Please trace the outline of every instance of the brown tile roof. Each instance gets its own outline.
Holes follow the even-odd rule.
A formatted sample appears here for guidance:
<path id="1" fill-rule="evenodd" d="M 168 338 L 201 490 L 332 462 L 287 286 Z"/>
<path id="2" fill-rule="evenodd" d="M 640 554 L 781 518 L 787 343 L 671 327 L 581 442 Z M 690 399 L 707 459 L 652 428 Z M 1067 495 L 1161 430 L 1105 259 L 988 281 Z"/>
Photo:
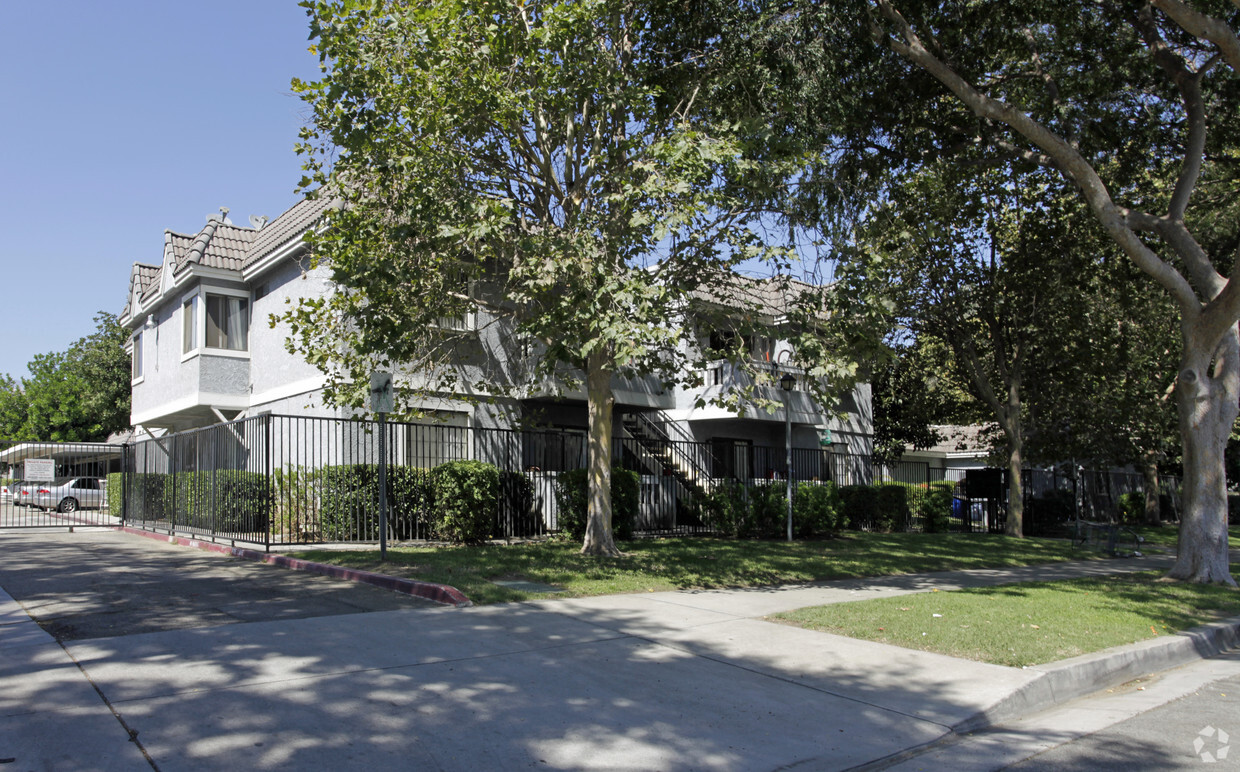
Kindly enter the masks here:
<path id="1" fill-rule="evenodd" d="M 248 267 L 285 244 L 298 237 L 311 227 L 332 204 L 333 200 L 327 196 L 315 200 L 303 199 L 277 217 L 256 233 L 242 265 Z"/>
<path id="2" fill-rule="evenodd" d="M 170 242 L 176 259 L 174 273 L 179 273 L 192 264 L 199 264 L 208 267 L 239 270 L 244 262 L 248 248 L 259 232 L 249 228 L 243 228 L 216 220 L 210 220 L 198 234 L 191 236 L 169 232 Z"/>
<path id="3" fill-rule="evenodd" d="M 151 285 L 159 274 L 161 266 L 138 263 L 134 263 L 132 279 L 138 286 L 139 291 L 141 292 Z"/>
<path id="4" fill-rule="evenodd" d="M 773 316 L 780 316 L 787 313 L 797 295 L 814 286 L 797 280 L 782 278 L 752 278 L 737 274 L 729 274 L 721 281 L 708 285 L 704 284 L 689 294 L 692 300 L 718 306 L 725 309 L 752 308 L 764 311 Z"/>

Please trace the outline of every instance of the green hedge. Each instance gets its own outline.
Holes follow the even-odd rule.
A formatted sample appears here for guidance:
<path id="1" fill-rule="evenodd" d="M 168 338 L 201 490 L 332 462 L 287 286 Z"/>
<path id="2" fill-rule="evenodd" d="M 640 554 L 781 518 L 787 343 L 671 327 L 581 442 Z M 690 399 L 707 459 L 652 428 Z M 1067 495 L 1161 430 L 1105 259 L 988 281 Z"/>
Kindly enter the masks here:
<path id="1" fill-rule="evenodd" d="M 921 520 L 922 530 L 927 533 L 943 533 L 949 531 L 951 526 L 951 508 L 955 484 L 950 481 L 939 481 L 929 483 L 920 499 L 918 509 Z"/>
<path id="2" fill-rule="evenodd" d="M 267 476 L 260 473 L 234 470 L 171 473 L 140 473 L 130 475 L 128 481 L 129 521 L 167 521 L 171 524 L 223 533 L 262 533 L 268 530 L 272 507 L 272 497 Z M 124 490 L 119 472 L 108 476 L 108 506 L 110 514 L 120 517 L 124 506 Z"/>
<path id="3" fill-rule="evenodd" d="M 461 460 L 447 462 L 436 467 L 430 475 L 436 515 L 434 529 L 440 538 L 456 543 L 477 544 L 485 541 L 491 536 L 499 506 L 500 472 L 495 465 L 478 461 Z"/>
<path id="4" fill-rule="evenodd" d="M 909 485 L 902 483 L 887 483 L 876 485 L 850 485 L 841 487 L 839 492 L 842 500 L 845 526 L 849 529 L 888 532 L 895 530 L 906 530 L 909 526 L 911 514 L 909 503 Z"/>
<path id="5" fill-rule="evenodd" d="M 107 502 L 108 512 L 110 516 L 120 519 L 122 517 L 124 508 L 123 493 L 123 473 L 109 473 L 107 476 Z"/>
<path id="6" fill-rule="evenodd" d="M 870 530 L 875 528 L 875 524 L 878 520 L 878 495 L 875 487 L 867 485 L 848 485 L 840 487 L 839 492 L 841 497 L 844 527 L 850 530 Z"/>
<path id="7" fill-rule="evenodd" d="M 584 539 L 588 514 L 588 495 L 587 491 L 588 469 L 576 469 L 560 473 L 557 477 L 555 495 L 557 511 L 557 525 L 560 532 L 575 540 Z M 618 467 L 612 467 L 611 474 L 612 528 L 614 537 L 621 540 L 630 540 L 633 535 L 638 513 L 640 494 L 640 476 L 635 472 Z"/>
<path id="8" fill-rule="evenodd" d="M 834 482 L 828 481 L 823 483 L 800 482 L 795 493 L 793 505 L 793 525 L 796 538 L 804 539 L 837 535 L 843 524 L 843 505 L 839 490 Z"/>
<path id="9" fill-rule="evenodd" d="M 270 523 L 272 497 L 269 478 L 261 473 L 238 470 L 216 470 L 177 475 L 179 481 L 184 481 L 186 493 L 186 504 L 196 527 L 209 529 L 216 533 L 265 533 Z"/>
<path id="10" fill-rule="evenodd" d="M 749 501 L 746 488 L 738 482 L 730 480 L 722 480 L 714 483 L 713 487 L 703 498 L 699 509 L 701 518 L 705 524 L 723 536 L 736 537 L 741 533 L 749 516 Z"/>
<path id="11" fill-rule="evenodd" d="M 379 466 L 373 463 L 326 467 L 321 470 L 317 483 L 319 492 L 318 531 L 322 538 L 331 541 L 379 541 Z M 430 470 L 400 466 L 388 466 L 387 471 L 387 511 L 389 535 L 397 539 L 425 538 L 430 530 L 433 495 Z"/>

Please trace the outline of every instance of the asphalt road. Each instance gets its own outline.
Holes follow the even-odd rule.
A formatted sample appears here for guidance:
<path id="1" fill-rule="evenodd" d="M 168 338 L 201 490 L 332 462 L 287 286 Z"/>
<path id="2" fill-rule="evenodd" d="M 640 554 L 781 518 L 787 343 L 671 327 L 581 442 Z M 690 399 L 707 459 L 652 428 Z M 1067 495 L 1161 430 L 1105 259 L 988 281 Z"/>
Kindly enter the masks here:
<path id="1" fill-rule="evenodd" d="M 1191 694 L 1067 744 L 1061 745 L 1008 768 L 1022 772 L 1040 772 L 1087 769 L 1102 772 L 1133 772 L 1139 770 L 1240 770 L 1240 675 L 1207 683 Z"/>
<path id="2" fill-rule="evenodd" d="M 1240 770 L 1240 651 L 1233 652 L 1137 679 L 976 734 L 949 737 L 897 763 L 871 767 L 909 772 L 948 770 L 955 772 L 1039 772 L 1077 770 L 1128 772 L 1175 770 L 1217 771 Z"/>
<path id="3" fill-rule="evenodd" d="M 358 583 L 293 571 L 210 552 L 194 550 L 115 531 L 97 530 L 89 534 L 34 530 L 4 533 L 0 555 L 0 585 L 46 630 L 59 640 L 67 641 L 262 621 L 295 619 L 434 606 L 433 602 Z"/>

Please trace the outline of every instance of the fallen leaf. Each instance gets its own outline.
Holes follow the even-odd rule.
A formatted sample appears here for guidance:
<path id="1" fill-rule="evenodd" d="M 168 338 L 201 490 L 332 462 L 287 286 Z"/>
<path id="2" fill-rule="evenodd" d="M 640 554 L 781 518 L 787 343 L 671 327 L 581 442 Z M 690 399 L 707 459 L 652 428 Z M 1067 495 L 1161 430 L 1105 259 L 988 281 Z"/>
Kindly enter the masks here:
<path id="1" fill-rule="evenodd" d="M 1040 629 L 1040 626 L 1035 624 L 1031 624 L 1030 627 L 1034 629 Z"/>

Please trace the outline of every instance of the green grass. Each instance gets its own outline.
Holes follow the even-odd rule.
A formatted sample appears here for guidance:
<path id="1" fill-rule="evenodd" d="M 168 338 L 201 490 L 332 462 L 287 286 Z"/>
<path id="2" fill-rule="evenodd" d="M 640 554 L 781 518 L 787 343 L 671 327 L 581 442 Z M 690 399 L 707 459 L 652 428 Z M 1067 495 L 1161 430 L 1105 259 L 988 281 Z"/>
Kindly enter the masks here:
<path id="1" fill-rule="evenodd" d="M 934 592 L 808 608 L 778 615 L 774 619 L 810 629 L 1007 666 L 1026 666 L 1054 661 L 1183 630 L 1222 617 L 1240 614 L 1240 591 L 1220 586 L 1178 583 L 1160 579 L 1158 571 L 1130 575 L 1014 585 L 949 592 Z"/>
<path id="2" fill-rule="evenodd" d="M 1178 524 L 1168 523 L 1157 526 L 1140 525 L 1131 526 L 1133 530 L 1145 540 L 1146 545 L 1161 547 L 1176 550 L 1178 539 Z M 1228 530 L 1229 536 L 1229 548 L 1234 549 L 1240 549 L 1240 525 L 1231 525 Z"/>
<path id="3" fill-rule="evenodd" d="M 1066 541 L 963 534 L 885 534 L 851 533 L 837 539 L 793 543 L 731 540 L 698 537 L 645 540 L 621 543 L 625 556 L 609 560 L 579 555 L 580 545 L 563 541 L 472 547 L 391 547 L 382 563 L 377 550 L 310 550 L 288 554 L 299 558 L 454 586 L 478 605 L 545 597 L 583 596 L 699 588 L 748 587 L 833 579 L 989 567 L 1017 566 L 1080 559 L 1081 552 L 1073 553 Z M 564 592 L 553 594 L 525 592 L 493 584 L 494 579 L 531 581 L 563 588 Z"/>

